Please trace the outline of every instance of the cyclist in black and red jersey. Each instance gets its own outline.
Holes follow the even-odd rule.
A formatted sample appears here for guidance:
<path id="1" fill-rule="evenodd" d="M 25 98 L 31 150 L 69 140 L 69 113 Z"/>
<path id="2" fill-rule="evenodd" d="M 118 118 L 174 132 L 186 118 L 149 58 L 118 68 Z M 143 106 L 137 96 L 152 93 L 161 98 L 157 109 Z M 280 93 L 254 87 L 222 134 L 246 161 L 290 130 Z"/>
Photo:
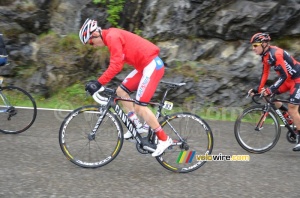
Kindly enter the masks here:
<path id="1" fill-rule="evenodd" d="M 172 140 L 164 131 L 157 120 L 154 114 L 147 106 L 150 100 L 155 92 L 159 82 L 163 76 L 164 72 L 164 63 L 158 56 L 160 50 L 157 46 L 143 38 L 130 32 L 116 28 L 102 29 L 97 25 L 97 21 L 89 19 L 87 19 L 79 31 L 79 36 L 82 43 L 85 44 L 89 43 L 95 47 L 102 47 L 107 46 L 110 53 L 110 62 L 107 69 L 98 79 L 88 82 L 85 89 L 92 95 L 98 91 L 122 70 L 124 63 L 131 65 L 134 69 L 124 80 L 120 86 L 118 87 L 116 92 L 118 96 L 125 98 L 130 98 L 129 94 L 136 91 L 135 105 L 132 104 L 134 103 L 122 101 L 122 104 L 129 113 L 128 115 L 135 124 L 136 126 L 141 124 L 134 112 L 141 116 L 145 121 L 154 131 L 159 139 L 156 150 L 152 154 L 153 157 L 159 156 L 172 144 Z M 124 138 L 129 138 L 133 135 L 128 131 L 124 136 Z"/>
<path id="2" fill-rule="evenodd" d="M 255 89 L 248 90 L 250 92 L 259 93 L 264 92 L 267 96 L 274 93 L 279 94 L 289 91 L 290 95 L 288 109 L 280 102 L 276 102 L 276 107 L 284 111 L 288 111 L 294 122 L 294 124 L 297 128 L 296 133 L 296 145 L 293 149 L 293 151 L 300 151 L 300 116 L 298 112 L 299 107 L 300 103 L 300 63 L 295 60 L 289 53 L 282 49 L 275 46 L 270 45 L 270 38 L 269 34 L 265 33 L 257 33 L 252 36 L 250 41 L 253 50 L 256 54 L 261 56 L 263 65 L 262 74 L 259 86 Z M 275 83 L 268 88 L 264 88 L 264 87 L 269 75 L 271 66 L 275 70 L 279 77 Z"/>

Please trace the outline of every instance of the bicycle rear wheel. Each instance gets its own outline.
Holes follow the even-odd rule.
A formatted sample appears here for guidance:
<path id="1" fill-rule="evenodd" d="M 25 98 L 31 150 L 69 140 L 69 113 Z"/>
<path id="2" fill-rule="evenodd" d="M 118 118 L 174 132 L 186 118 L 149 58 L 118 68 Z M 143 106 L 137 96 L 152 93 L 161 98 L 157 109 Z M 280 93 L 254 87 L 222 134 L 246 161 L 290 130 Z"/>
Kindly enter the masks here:
<path id="1" fill-rule="evenodd" d="M 0 100 L 0 131 L 4 133 L 11 134 L 15 134 L 23 132 L 27 130 L 34 122 L 36 118 L 37 113 L 37 109 L 35 101 L 31 95 L 27 92 L 19 87 L 10 86 L 0 88 L 0 96 L 3 100 Z"/>
<path id="2" fill-rule="evenodd" d="M 96 135 L 92 135 L 92 131 L 98 123 L 97 123 L 99 118 L 102 114 L 99 106 L 90 105 L 81 107 L 75 110 L 68 115 L 63 122 L 60 128 L 59 135 L 59 141 L 60 147 L 64 155 L 73 163 L 81 167 L 88 168 L 95 168 L 103 166 L 111 162 L 119 153 L 123 144 L 123 130 L 120 122 L 112 112 L 108 111 L 104 117 L 95 134 Z"/>
<path id="3" fill-rule="evenodd" d="M 181 145 L 177 145 L 171 146 L 160 156 L 156 157 L 157 161 L 165 168 L 171 171 L 181 173 L 185 173 L 193 171 L 199 168 L 204 165 L 206 161 L 200 159 L 200 156 L 203 156 L 211 154 L 213 147 L 213 135 L 211 130 L 208 124 L 203 120 L 199 116 L 188 113 L 182 112 L 184 113 L 177 113 L 170 115 L 166 116 L 164 120 L 160 122 L 161 125 L 166 133 L 172 138 L 173 142 L 181 143 L 181 141 L 178 136 L 184 139 L 184 143 Z M 178 135 L 173 131 L 175 130 L 178 134 Z"/>
<path id="4" fill-rule="evenodd" d="M 260 154 L 266 152 L 270 150 L 275 146 L 279 139 L 281 130 L 276 114 L 272 109 L 265 114 L 263 110 L 265 105 L 257 105 L 248 108 L 244 110 L 242 114 L 238 117 L 235 123 L 234 131 L 236 139 L 240 146 L 247 151 L 253 153 Z M 257 126 L 260 123 L 262 123 L 262 119 L 265 119 L 262 125 L 258 129 Z"/>

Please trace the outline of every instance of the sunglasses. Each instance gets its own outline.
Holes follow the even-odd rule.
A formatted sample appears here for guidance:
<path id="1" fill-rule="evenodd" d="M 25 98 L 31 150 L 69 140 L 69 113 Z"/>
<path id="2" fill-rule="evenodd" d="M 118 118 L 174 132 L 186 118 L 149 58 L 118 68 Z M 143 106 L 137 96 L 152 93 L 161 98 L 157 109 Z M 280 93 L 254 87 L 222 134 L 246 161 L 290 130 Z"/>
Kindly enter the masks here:
<path id="1" fill-rule="evenodd" d="M 262 45 L 262 43 L 254 43 L 251 45 L 255 48 Z"/>
<path id="2" fill-rule="evenodd" d="M 91 36 L 89 39 L 89 43 L 90 45 L 94 45 L 93 41 L 92 40 L 92 39 L 100 37 L 101 36 Z"/>

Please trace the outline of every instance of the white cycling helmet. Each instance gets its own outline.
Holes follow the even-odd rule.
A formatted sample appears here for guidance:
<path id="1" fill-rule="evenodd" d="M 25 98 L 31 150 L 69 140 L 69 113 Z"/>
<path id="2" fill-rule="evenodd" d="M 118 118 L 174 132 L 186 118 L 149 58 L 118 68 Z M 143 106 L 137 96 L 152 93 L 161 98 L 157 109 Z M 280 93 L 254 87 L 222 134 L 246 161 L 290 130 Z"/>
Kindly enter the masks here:
<path id="1" fill-rule="evenodd" d="M 94 20 L 87 18 L 83 25 L 82 26 L 79 32 L 79 37 L 82 43 L 85 44 L 88 42 L 91 36 L 94 31 L 99 30 L 101 31 L 101 28 L 97 26 L 97 22 L 98 21 Z"/>

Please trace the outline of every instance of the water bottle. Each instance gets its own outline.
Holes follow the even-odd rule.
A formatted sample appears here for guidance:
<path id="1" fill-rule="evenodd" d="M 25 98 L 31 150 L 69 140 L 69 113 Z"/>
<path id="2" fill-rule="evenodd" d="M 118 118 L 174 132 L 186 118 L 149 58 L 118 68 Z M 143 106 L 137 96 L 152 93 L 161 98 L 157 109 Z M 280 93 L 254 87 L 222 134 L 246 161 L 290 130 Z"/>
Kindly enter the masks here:
<path id="1" fill-rule="evenodd" d="M 284 111 L 283 114 L 283 115 L 286 119 L 289 125 L 293 124 L 293 120 L 292 119 L 288 113 L 289 112 Z"/>
<path id="2" fill-rule="evenodd" d="M 139 119 L 134 112 L 133 113 L 132 111 L 128 113 L 128 118 L 133 122 L 137 129 L 142 127 L 142 124 Z"/>

